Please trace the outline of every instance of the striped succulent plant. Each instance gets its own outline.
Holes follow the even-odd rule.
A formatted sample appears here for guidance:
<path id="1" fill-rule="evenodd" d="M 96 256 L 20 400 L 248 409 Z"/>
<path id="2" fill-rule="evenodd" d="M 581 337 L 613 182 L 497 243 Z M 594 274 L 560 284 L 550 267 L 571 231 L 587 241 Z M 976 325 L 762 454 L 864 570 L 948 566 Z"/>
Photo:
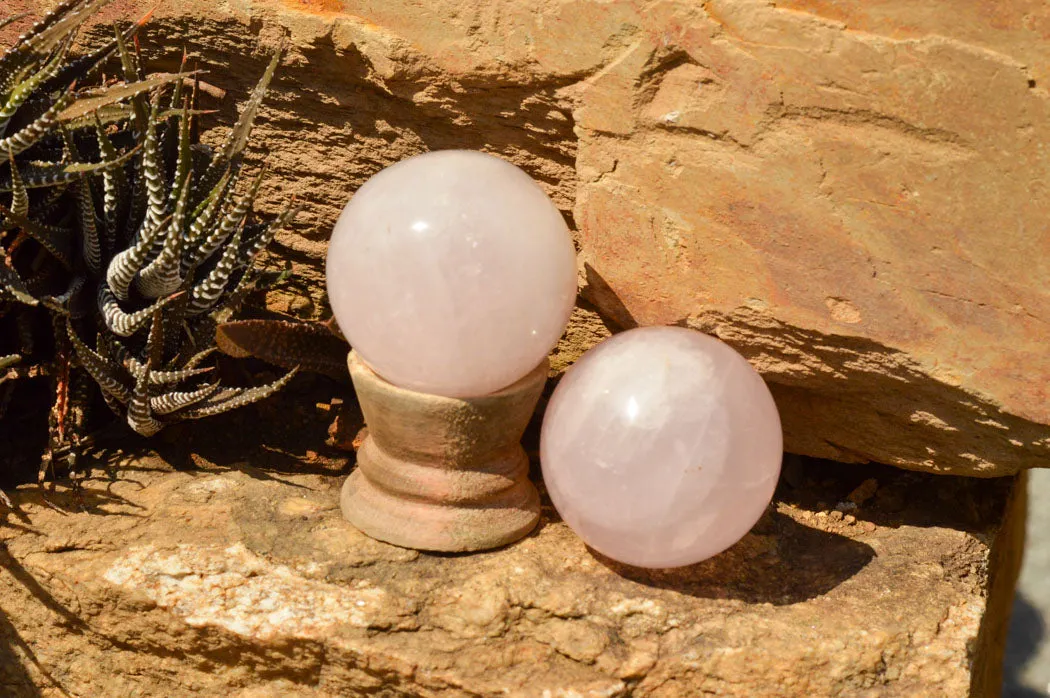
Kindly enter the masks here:
<path id="1" fill-rule="evenodd" d="M 40 475 L 60 456 L 72 465 L 88 401 L 87 376 L 97 385 L 108 406 L 135 431 L 149 437 L 169 423 L 217 414 L 269 396 L 288 382 L 296 369 L 271 384 L 254 387 L 229 387 L 219 384 L 211 360 L 217 318 L 228 318 L 259 278 L 255 259 L 296 212 L 290 208 L 271 222 L 257 221 L 251 212 L 264 173 L 247 174 L 243 156 L 254 120 L 280 59 L 274 55 L 222 147 L 208 148 L 198 140 L 198 76 L 183 65 L 178 74 L 145 74 L 133 39 L 144 21 L 118 31 L 104 47 L 74 59 L 70 50 L 79 26 L 110 0 L 67 0 L 24 34 L 0 59 L 0 373 L 0 417 L 4 406 L 4 380 L 18 375 L 50 374 L 54 388 L 50 445 Z M 102 66 L 119 61 L 118 78 L 104 78 Z M 45 326 L 50 332 L 43 342 L 34 339 L 33 332 Z"/>

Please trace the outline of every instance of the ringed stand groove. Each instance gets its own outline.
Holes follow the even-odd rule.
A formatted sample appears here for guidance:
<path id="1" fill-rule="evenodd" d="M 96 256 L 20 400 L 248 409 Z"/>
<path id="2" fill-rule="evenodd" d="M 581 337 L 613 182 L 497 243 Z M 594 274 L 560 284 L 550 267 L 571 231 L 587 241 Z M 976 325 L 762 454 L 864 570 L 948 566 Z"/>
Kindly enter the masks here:
<path id="1" fill-rule="evenodd" d="M 347 364 L 369 432 L 357 454 L 357 466 L 343 485 L 340 501 L 344 517 L 369 537 L 404 547 L 445 552 L 463 552 L 489 549 L 512 543 L 529 533 L 539 521 L 540 502 L 537 490 L 528 478 L 528 460 L 520 441 L 545 384 L 549 365 L 546 359 L 523 379 L 493 394 L 470 398 L 451 398 L 412 391 L 394 385 L 380 377 L 351 350 Z"/>

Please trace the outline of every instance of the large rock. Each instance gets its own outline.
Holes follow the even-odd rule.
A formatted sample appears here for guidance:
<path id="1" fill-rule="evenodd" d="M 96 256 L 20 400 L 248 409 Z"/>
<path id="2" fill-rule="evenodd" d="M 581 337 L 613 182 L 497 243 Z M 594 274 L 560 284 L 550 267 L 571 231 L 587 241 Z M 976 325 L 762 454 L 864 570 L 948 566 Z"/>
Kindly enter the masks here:
<path id="1" fill-rule="evenodd" d="M 983 32 L 968 11 L 926 4 L 920 20 L 910 2 L 884 2 L 858 17 L 844 16 L 835 2 L 736 2 L 657 4 L 639 20 L 640 30 L 618 56 L 584 83 L 577 111 L 579 189 L 575 210 L 585 256 L 637 323 L 680 323 L 715 333 L 743 350 L 772 383 L 784 416 L 789 449 L 841 460 L 875 459 L 913 468 L 986 475 L 1047 462 L 1050 370 L 1050 228 L 1047 223 L 1050 119 L 1048 93 L 1050 11 L 1046 5 L 1006 2 Z"/>
<path id="2" fill-rule="evenodd" d="M 13 494 L 15 508 L 0 525 L 0 694 L 14 698 L 42 696 L 235 696 L 239 698 L 375 696 L 670 697 L 708 695 L 764 697 L 996 696 L 1008 610 L 1023 542 L 1023 489 L 1018 478 L 993 481 L 910 473 L 886 467 L 790 463 L 777 498 L 753 532 L 729 551 L 701 565 L 658 573 L 628 568 L 591 553 L 547 505 L 539 530 L 502 551 L 472 555 L 427 555 L 371 541 L 343 520 L 337 502 L 343 461 L 311 446 L 323 439 L 325 413 L 315 412 L 307 396 L 299 395 L 299 410 L 273 405 L 252 409 L 191 428 L 175 427 L 161 446 L 166 458 L 151 454 L 121 457 L 74 494 L 27 487 Z"/>
<path id="3" fill-rule="evenodd" d="M 607 332 L 635 324 L 680 323 L 718 334 L 744 352 L 771 383 L 783 412 L 788 450 L 847 461 L 874 459 L 914 469 L 989 476 L 1047 463 L 1050 455 L 1050 351 L 1050 232 L 1048 228 L 1050 152 L 1050 6 L 1031 0 L 1011 0 L 994 4 L 882 0 L 854 5 L 820 0 L 735 0 L 689 1 L 567 0 L 556 2 L 438 0 L 422 3 L 399 0 L 187 0 L 159 8 L 143 46 L 161 68 L 174 69 L 184 47 L 214 72 L 207 80 L 232 91 L 218 106 L 224 124 L 261 70 L 267 52 L 287 33 L 291 48 L 256 135 L 276 174 L 265 191 L 270 211 L 294 194 L 308 207 L 296 230 L 280 237 L 274 263 L 290 259 L 300 285 L 270 294 L 270 305 L 308 315 L 323 311 L 322 259 L 332 222 L 351 193 L 376 170 L 408 155 L 436 148 L 479 148 L 500 154 L 521 165 L 544 185 L 578 232 L 585 301 L 560 352 L 562 366 Z M 106 17 L 130 16 L 153 2 L 115 2 Z M 40 9 L 47 0 L 9 0 L 4 7 Z"/>

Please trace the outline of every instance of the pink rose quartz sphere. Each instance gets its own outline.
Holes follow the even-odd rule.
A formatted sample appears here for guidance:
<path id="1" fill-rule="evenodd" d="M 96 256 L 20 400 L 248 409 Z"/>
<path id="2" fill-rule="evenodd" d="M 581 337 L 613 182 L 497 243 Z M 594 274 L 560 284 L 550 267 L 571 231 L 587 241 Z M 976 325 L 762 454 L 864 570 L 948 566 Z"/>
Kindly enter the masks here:
<path id="1" fill-rule="evenodd" d="M 778 479 L 782 457 L 782 433 L 778 411 L 764 381 L 741 355 L 719 340 L 686 328 L 648 327 L 617 334 L 584 354 L 568 371 L 552 396 L 542 425 L 541 458 L 543 477 L 552 501 L 567 524 L 590 546 L 609 557 L 631 565 L 654 568 L 677 567 L 700 562 L 732 546 L 749 531 L 769 504 Z"/>
<path id="2" fill-rule="evenodd" d="M 339 328 L 364 362 L 389 382 L 411 390 L 452 397 L 470 397 L 493 393 L 521 379 L 541 363 L 562 335 L 575 302 L 577 273 L 574 247 L 563 217 L 542 189 L 523 171 L 502 159 L 474 151 L 448 150 L 411 157 L 377 173 L 358 190 L 337 221 L 328 250 L 326 275 L 329 297 Z"/>

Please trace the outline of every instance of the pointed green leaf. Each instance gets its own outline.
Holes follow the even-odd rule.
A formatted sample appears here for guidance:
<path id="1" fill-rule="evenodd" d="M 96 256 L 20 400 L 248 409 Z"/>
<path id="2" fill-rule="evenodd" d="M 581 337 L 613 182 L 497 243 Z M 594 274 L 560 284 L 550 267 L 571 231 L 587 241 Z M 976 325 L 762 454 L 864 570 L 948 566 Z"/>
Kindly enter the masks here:
<path id="1" fill-rule="evenodd" d="M 131 83 L 123 83 L 91 92 L 85 97 L 79 99 L 60 113 L 58 119 L 64 122 L 72 121 L 88 115 L 104 107 L 115 104 L 157 88 L 166 85 L 182 80 L 183 76 L 170 73 L 159 73 L 152 75 L 145 80 Z"/>

